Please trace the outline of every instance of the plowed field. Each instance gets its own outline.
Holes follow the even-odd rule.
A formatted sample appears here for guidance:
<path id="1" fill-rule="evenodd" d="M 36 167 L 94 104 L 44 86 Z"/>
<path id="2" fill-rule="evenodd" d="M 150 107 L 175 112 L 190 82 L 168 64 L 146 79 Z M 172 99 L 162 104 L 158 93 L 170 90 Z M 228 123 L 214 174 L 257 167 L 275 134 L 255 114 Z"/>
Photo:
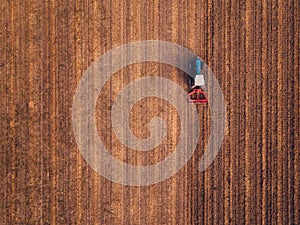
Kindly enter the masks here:
<path id="1" fill-rule="evenodd" d="M 1 0 L 0 8 L 0 224 L 73 224 L 212 224 L 300 224 L 299 121 L 299 0 L 294 0 L 243 0 L 205 1 L 153 0 L 94 1 L 48 0 L 41 1 Z M 76 143 L 72 127 L 72 107 L 75 91 L 85 70 L 100 56 L 111 49 L 130 42 L 144 40 L 162 40 L 182 45 L 199 55 L 214 73 L 224 94 L 226 106 L 226 134 L 219 153 L 212 164 L 203 173 L 197 169 L 210 135 L 211 113 L 208 106 L 197 106 L 200 127 L 199 132 L 200 137 L 195 153 L 185 166 L 173 176 L 162 182 L 146 186 L 130 186 L 114 183 L 97 173 L 84 159 Z M 105 85 L 97 99 L 96 118 L 99 137 L 111 155 L 120 161 L 134 165 L 150 165 L 161 161 L 174 152 L 180 133 L 180 121 L 174 106 L 157 97 L 149 97 L 138 102 L 131 111 L 130 124 L 133 133 L 140 139 L 150 137 L 149 125 L 150 118 L 160 117 L 166 121 L 168 131 L 166 139 L 156 148 L 147 152 L 133 150 L 123 145 L 116 136 L 111 125 L 111 107 L 118 93 L 133 80 L 148 76 L 164 77 L 178 84 L 188 92 L 188 76 L 173 66 L 155 62 L 145 62 L 127 66 L 113 75 Z"/>

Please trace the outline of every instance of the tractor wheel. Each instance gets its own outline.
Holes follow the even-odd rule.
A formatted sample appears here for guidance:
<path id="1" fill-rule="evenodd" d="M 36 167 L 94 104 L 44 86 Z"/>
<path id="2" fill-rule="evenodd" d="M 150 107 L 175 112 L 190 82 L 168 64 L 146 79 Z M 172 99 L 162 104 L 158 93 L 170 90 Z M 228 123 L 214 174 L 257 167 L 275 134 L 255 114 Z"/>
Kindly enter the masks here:
<path id="1" fill-rule="evenodd" d="M 189 88 L 191 89 L 193 85 L 193 78 L 189 76 Z"/>

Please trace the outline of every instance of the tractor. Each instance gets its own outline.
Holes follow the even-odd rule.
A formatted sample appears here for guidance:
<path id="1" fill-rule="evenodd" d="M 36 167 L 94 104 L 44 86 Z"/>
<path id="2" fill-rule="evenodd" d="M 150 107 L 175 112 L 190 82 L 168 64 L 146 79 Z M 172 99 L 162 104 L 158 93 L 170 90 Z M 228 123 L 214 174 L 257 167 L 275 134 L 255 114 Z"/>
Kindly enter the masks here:
<path id="1" fill-rule="evenodd" d="M 197 56 L 195 65 L 196 69 L 196 74 L 194 78 L 190 77 L 189 78 L 189 83 L 190 91 L 188 95 L 189 95 L 189 102 L 195 104 L 200 104 L 205 105 L 208 101 L 207 95 L 203 88 L 204 88 L 205 84 L 204 76 L 205 75 L 201 74 L 203 66 L 203 63 L 199 57 L 198 58 Z"/>

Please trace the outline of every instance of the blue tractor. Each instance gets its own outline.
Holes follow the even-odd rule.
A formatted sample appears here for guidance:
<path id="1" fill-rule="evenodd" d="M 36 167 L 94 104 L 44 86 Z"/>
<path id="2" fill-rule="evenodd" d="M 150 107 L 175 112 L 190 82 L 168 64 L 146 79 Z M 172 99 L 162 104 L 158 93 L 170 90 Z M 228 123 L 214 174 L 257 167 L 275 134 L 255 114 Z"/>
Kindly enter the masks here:
<path id="1" fill-rule="evenodd" d="M 206 104 L 208 101 L 207 95 L 203 88 L 204 88 L 205 84 L 204 75 L 201 73 L 203 68 L 203 63 L 199 57 L 197 57 L 195 66 L 196 68 L 196 74 L 194 78 L 190 77 L 189 76 L 189 81 L 190 91 L 188 95 L 189 95 L 189 101 L 190 103 L 199 104 Z"/>

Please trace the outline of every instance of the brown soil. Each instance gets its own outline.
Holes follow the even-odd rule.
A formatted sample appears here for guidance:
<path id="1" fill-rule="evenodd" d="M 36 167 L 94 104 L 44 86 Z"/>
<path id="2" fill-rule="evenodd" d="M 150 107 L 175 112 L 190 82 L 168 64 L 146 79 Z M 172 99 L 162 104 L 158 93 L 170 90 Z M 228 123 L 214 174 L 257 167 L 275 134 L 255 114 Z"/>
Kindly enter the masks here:
<path id="1" fill-rule="evenodd" d="M 299 179 L 299 10 L 299 1 L 258 0 L 192 1 L 165 0 L 85 1 L 79 0 L 7 1 L 0 3 L 0 144 L 0 224 L 193 224 L 300 224 Z M 212 165 L 204 172 L 199 172 L 197 168 L 209 136 L 210 113 L 207 107 L 198 107 L 201 139 L 192 160 L 174 176 L 163 182 L 145 187 L 131 187 L 113 183 L 97 174 L 84 160 L 76 144 L 72 129 L 71 112 L 74 93 L 83 73 L 91 63 L 108 50 L 128 42 L 148 39 L 163 40 L 180 44 L 196 52 L 214 72 L 223 91 L 227 107 L 227 133 L 220 152 Z M 165 77 L 172 80 L 188 90 L 187 75 L 173 67 L 157 63 L 142 63 L 129 66 L 115 74 L 106 85 L 98 98 L 97 109 L 98 132 L 111 154 L 121 161 L 135 165 L 149 165 L 160 161 L 173 152 L 178 139 L 179 120 L 175 108 L 158 98 L 148 98 L 138 102 L 131 113 L 131 127 L 136 136 L 144 138 L 150 134 L 147 125 L 151 117 L 158 116 L 166 119 L 169 129 L 167 139 L 157 148 L 145 154 L 122 146 L 112 131 L 110 120 L 110 106 L 120 90 L 131 81 L 148 75 Z"/>

